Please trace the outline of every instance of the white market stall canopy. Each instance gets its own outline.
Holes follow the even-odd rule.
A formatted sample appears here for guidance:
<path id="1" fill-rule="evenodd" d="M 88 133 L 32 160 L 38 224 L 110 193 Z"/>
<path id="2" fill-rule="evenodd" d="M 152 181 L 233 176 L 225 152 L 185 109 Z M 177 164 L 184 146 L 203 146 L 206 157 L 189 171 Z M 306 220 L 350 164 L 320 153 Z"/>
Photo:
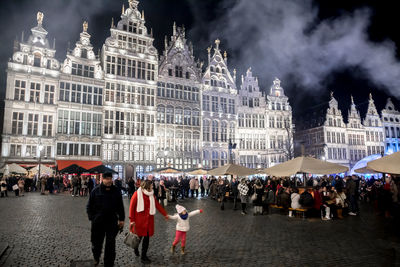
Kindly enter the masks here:
<path id="1" fill-rule="evenodd" d="M 251 175 L 256 174 L 256 170 L 250 169 L 243 166 L 238 165 L 234 164 L 228 164 L 208 171 L 208 175 L 220 176 L 229 175 L 243 176 L 247 176 Z"/>
<path id="2" fill-rule="evenodd" d="M 46 174 L 47 175 L 53 175 L 54 171 L 49 167 L 48 167 L 45 165 L 41 164 L 40 167 L 40 174 L 42 175 Z M 39 171 L 39 165 L 36 166 L 29 171 L 33 174 L 37 174 Z"/>
<path id="3" fill-rule="evenodd" d="M 343 166 L 335 163 L 328 162 L 313 158 L 309 157 L 298 157 L 291 160 L 269 168 L 264 169 L 264 174 L 265 173 L 271 176 L 282 177 L 288 177 L 300 173 L 318 174 L 322 175 L 329 174 L 342 173 L 348 171 L 348 167 Z"/>
<path id="4" fill-rule="evenodd" d="M 27 170 L 17 164 L 13 163 L 11 164 L 9 164 L 5 165 L 1 170 L 0 168 L 0 173 L 3 173 L 4 175 L 13 174 L 27 174 Z"/>
<path id="5" fill-rule="evenodd" d="M 377 172 L 392 174 L 400 174 L 400 151 L 381 158 L 367 163 L 367 168 L 368 168 Z"/>

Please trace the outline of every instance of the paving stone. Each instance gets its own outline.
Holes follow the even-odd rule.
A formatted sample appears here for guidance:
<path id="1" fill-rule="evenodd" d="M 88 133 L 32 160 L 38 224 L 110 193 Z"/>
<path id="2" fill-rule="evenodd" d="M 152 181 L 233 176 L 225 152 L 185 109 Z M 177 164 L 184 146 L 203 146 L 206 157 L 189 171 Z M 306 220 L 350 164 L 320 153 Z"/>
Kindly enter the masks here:
<path id="1" fill-rule="evenodd" d="M 191 229 L 187 235 L 186 255 L 181 256 L 179 245 L 176 253 L 172 256 L 169 250 L 175 234 L 175 221 L 165 221 L 161 215 L 155 216 L 155 235 L 151 237 L 148 255 L 152 261 L 151 266 L 313 266 L 392 266 L 399 265 L 400 246 L 399 239 L 393 234 L 391 222 L 374 215 L 370 206 L 363 206 L 362 215 L 328 222 L 312 218 L 304 220 L 300 218 L 289 218 L 285 215 L 275 214 L 261 216 L 241 215 L 239 210 L 233 212 L 231 203 L 227 203 L 224 211 L 220 210 L 217 202 L 206 199 L 190 199 L 179 202 L 189 210 L 202 208 L 204 213 L 191 218 Z M 63 194 L 42 196 L 36 193 L 28 193 L 23 197 L 0 198 L 0 240 L 9 244 L 13 248 L 3 264 L 5 266 L 89 266 L 92 259 L 90 239 L 90 225 L 85 210 L 87 198 L 73 197 Z M 130 248 L 123 244 L 123 234 L 117 236 L 117 255 L 115 266 L 143 266 Z M 169 214 L 175 213 L 174 203 L 166 207 Z M 128 199 L 124 199 L 126 214 L 128 225 Z"/>

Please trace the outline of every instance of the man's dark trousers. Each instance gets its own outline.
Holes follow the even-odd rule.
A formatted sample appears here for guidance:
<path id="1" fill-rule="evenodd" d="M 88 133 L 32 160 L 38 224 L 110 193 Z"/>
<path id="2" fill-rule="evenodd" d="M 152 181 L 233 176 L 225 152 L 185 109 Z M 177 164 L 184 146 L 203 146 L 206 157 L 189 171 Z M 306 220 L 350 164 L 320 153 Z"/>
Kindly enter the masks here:
<path id="1" fill-rule="evenodd" d="M 101 254 L 104 238 L 106 239 L 105 243 L 104 262 L 104 267 L 110 267 L 114 265 L 114 261 L 116 256 L 115 247 L 115 242 L 116 236 L 118 232 L 118 228 L 117 221 L 111 222 L 105 223 L 106 222 L 96 223 L 92 223 L 91 234 L 92 249 L 93 255 L 95 260 L 99 261 Z"/>

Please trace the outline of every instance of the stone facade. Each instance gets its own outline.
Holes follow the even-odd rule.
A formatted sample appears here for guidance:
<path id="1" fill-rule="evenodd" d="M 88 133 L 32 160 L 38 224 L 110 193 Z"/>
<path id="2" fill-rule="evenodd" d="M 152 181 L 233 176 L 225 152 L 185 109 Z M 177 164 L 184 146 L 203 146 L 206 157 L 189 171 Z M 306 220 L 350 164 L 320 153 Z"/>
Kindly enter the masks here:
<path id="1" fill-rule="evenodd" d="M 391 153 L 383 147 L 385 142 L 384 133 L 384 126 L 375 106 L 371 94 L 369 100 L 368 110 L 364 119 L 362 120 L 352 97 L 350 109 L 348 113 L 348 122 L 345 123 L 341 112 L 338 107 L 338 101 L 332 96 L 325 114 L 322 120 L 315 119 L 321 123 L 310 127 L 306 127 L 296 132 L 295 140 L 304 147 L 304 155 L 310 156 L 347 166 L 351 169 L 360 160 L 368 156 L 378 154 Z M 395 113 L 393 105 L 391 110 Z M 383 109 L 382 116 L 386 113 Z"/>
<path id="2" fill-rule="evenodd" d="M 227 53 L 220 50 L 220 41 L 216 39 L 214 48 L 208 48 L 208 61 L 206 67 L 194 58 L 193 45 L 186 40 L 185 29 L 174 24 L 172 36 L 165 40 L 165 48 L 161 56 L 153 45 L 153 35 L 146 29 L 144 14 L 138 10 L 139 1 L 129 0 L 129 8 L 122 8 L 121 18 L 116 24 L 112 21 L 109 35 L 98 54 L 93 51 L 86 21 L 73 50 L 68 51 L 62 65 L 55 58 L 55 45 L 50 47 L 46 31 L 43 27 L 43 14 L 38 12 L 38 24 L 26 42 L 22 37 L 8 65 L 4 126 L 2 141 L 1 161 L 35 165 L 40 158 L 44 163 L 56 165 L 58 160 L 100 161 L 118 171 L 120 177 L 129 177 L 167 166 L 183 169 L 202 167 L 209 168 L 221 166 L 231 161 L 254 168 L 265 167 L 292 157 L 293 131 L 291 108 L 277 78 L 268 92 L 263 93 L 249 68 L 238 91 L 236 83 L 236 71 L 229 72 Z"/>

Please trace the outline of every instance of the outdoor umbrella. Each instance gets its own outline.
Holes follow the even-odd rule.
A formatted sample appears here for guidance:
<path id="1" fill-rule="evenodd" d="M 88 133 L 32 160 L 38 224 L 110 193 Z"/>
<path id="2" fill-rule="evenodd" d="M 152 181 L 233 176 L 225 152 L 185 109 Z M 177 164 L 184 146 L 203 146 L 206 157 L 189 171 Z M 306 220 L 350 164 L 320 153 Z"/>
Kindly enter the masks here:
<path id="1" fill-rule="evenodd" d="M 119 173 L 114 170 L 103 165 L 99 165 L 99 166 L 94 167 L 88 170 L 88 172 L 93 173 L 112 173 L 117 174 Z"/>
<path id="2" fill-rule="evenodd" d="M 42 174 L 53 175 L 54 171 L 49 167 L 48 167 L 45 165 L 41 164 L 40 166 L 40 170 L 41 174 L 42 176 Z M 36 166 L 29 170 L 33 174 L 37 174 L 39 171 L 39 165 Z"/>
<path id="3" fill-rule="evenodd" d="M 265 173 L 271 176 L 282 177 L 288 177 L 297 173 L 321 174 L 322 175 L 329 174 L 342 173 L 348 171 L 348 167 L 343 166 L 338 164 L 332 163 L 309 157 L 298 157 L 288 161 L 274 166 L 263 170 Z"/>
<path id="4" fill-rule="evenodd" d="M 256 172 L 255 170 L 247 168 L 243 166 L 234 164 L 228 164 L 208 171 L 208 174 L 211 175 L 218 176 L 227 175 L 246 176 L 255 174 Z"/>
<path id="5" fill-rule="evenodd" d="M 62 173 L 75 173 L 79 174 L 89 171 L 87 170 L 86 169 L 75 164 L 73 164 L 59 171 Z"/>
<path id="6" fill-rule="evenodd" d="M 370 174 L 379 173 L 366 167 L 362 167 L 364 168 L 360 168 L 353 171 L 360 174 Z"/>
<path id="7" fill-rule="evenodd" d="M 367 163 L 367 168 L 368 168 L 377 172 L 383 173 L 394 174 L 400 174 L 400 151 L 381 158 Z"/>
<path id="8" fill-rule="evenodd" d="M 7 175 L 11 173 L 20 174 L 27 174 L 27 170 L 17 164 L 13 163 L 12 164 L 8 164 L 1 169 L 0 172 L 0 173 L 4 173 L 5 175 Z M 8 174 L 5 174 L 7 171 L 8 171 Z"/>
<path id="9" fill-rule="evenodd" d="M 168 174 L 173 174 L 182 173 L 182 170 L 177 169 L 169 167 L 165 167 L 167 168 L 162 168 L 156 169 L 150 172 L 151 173 Z"/>
<path id="10" fill-rule="evenodd" d="M 187 172 L 185 172 L 189 175 L 207 175 L 208 171 L 204 169 L 200 168 L 198 169 L 194 169 Z"/>

